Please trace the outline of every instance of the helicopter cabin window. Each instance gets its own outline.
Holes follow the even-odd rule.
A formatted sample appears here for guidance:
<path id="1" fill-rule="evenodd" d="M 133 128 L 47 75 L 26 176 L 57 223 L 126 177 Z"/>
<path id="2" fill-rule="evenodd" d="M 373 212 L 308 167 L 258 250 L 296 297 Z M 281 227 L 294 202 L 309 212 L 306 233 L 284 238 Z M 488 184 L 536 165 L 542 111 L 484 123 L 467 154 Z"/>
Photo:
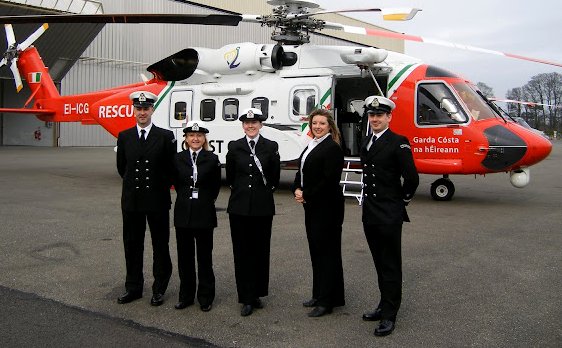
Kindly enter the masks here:
<path id="1" fill-rule="evenodd" d="M 258 97 L 253 99 L 251 103 L 251 107 L 254 108 L 261 110 L 263 117 L 264 115 L 267 120 L 268 116 L 268 110 L 269 102 L 268 98 L 262 97 Z"/>
<path id="2" fill-rule="evenodd" d="M 297 120 L 300 120 L 300 117 L 305 117 L 311 113 L 315 109 L 317 104 L 316 99 L 316 90 L 311 88 L 309 89 L 296 89 L 293 91 L 292 100 L 293 111 L 292 114 L 297 117 Z"/>
<path id="3" fill-rule="evenodd" d="M 174 106 L 174 118 L 177 120 L 185 120 L 187 117 L 187 113 L 186 115 L 187 109 L 187 103 L 185 102 L 176 102 Z"/>
<path id="4" fill-rule="evenodd" d="M 227 121 L 234 121 L 238 119 L 239 109 L 239 103 L 238 99 L 234 98 L 228 98 L 224 100 L 223 105 L 223 119 Z"/>
<path id="5" fill-rule="evenodd" d="M 422 126 L 427 125 L 443 125 L 458 124 L 467 122 L 468 118 L 461 105 L 449 88 L 443 83 L 423 83 L 418 85 L 417 94 L 417 124 Z"/>
<path id="6" fill-rule="evenodd" d="M 212 121 L 215 119 L 216 101 L 212 99 L 205 99 L 201 101 L 200 108 L 200 119 L 203 121 Z"/>

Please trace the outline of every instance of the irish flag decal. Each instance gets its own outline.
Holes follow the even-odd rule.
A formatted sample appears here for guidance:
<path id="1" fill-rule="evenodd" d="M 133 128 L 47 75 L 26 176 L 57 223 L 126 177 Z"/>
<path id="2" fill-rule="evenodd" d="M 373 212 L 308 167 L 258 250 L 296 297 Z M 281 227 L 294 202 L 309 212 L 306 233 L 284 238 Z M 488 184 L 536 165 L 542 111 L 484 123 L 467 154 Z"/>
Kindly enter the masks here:
<path id="1" fill-rule="evenodd" d="M 35 72 L 33 73 L 29 73 L 29 82 L 32 83 L 39 83 L 41 80 L 41 72 Z"/>

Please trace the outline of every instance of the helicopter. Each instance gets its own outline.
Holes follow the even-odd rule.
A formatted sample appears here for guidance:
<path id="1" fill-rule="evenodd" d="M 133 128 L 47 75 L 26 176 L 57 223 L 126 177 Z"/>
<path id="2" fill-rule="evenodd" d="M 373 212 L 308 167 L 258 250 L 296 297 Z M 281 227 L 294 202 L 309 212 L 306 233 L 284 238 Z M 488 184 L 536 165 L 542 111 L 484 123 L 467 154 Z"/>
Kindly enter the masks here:
<path id="1" fill-rule="evenodd" d="M 204 120 L 210 129 L 209 145 L 224 164 L 228 142 L 242 137 L 243 133 L 237 121 L 239 110 L 249 107 L 259 108 L 267 118 L 261 133 L 268 138 L 278 142 L 281 160 L 289 166 L 297 160 L 310 139 L 307 123 L 309 112 L 318 107 L 331 109 L 342 133 L 344 151 L 348 157 L 357 157 L 363 140 L 370 133 L 361 107 L 365 98 L 374 94 L 386 96 L 397 104 L 390 127 L 396 132 L 407 136 L 411 144 L 416 166 L 420 173 L 441 175 L 431 186 L 430 193 L 434 200 L 451 200 L 456 189 L 448 175 L 510 172 L 510 182 L 516 187 L 525 187 L 530 181 L 529 166 L 538 163 L 549 155 L 553 145 L 549 141 L 502 115 L 471 82 L 455 74 L 406 55 L 375 47 L 353 46 L 322 46 L 309 44 L 310 33 L 331 29 L 366 35 L 382 35 L 399 39 L 419 41 L 423 38 L 332 23 L 316 18 L 318 14 L 335 12 L 378 11 L 388 19 L 410 20 L 420 9 L 365 9 L 341 11 L 316 11 L 319 6 L 315 1 L 283 0 L 269 0 L 274 12 L 266 15 L 149 15 L 140 14 L 5 16 L 0 19 L 5 25 L 8 48 L 0 64 L 10 66 L 17 90 L 22 89 L 22 75 L 31 89 L 31 96 L 22 108 L 0 108 L 0 112 L 35 114 L 42 121 L 99 124 L 114 136 L 135 124 L 129 96 L 133 91 L 146 90 L 159 96 L 152 119 L 156 125 L 172 130 L 180 140 L 187 121 Z M 147 67 L 154 77 L 141 82 L 84 94 L 61 96 L 33 44 L 49 27 L 45 23 L 21 43 L 17 45 L 11 24 L 43 22 L 164 23 L 175 23 L 234 26 L 241 22 L 255 23 L 273 28 L 272 39 L 276 44 L 234 43 L 218 49 L 200 48 L 186 48 Z M 560 66 L 556 63 L 520 56 L 506 55 L 513 58 Z"/>

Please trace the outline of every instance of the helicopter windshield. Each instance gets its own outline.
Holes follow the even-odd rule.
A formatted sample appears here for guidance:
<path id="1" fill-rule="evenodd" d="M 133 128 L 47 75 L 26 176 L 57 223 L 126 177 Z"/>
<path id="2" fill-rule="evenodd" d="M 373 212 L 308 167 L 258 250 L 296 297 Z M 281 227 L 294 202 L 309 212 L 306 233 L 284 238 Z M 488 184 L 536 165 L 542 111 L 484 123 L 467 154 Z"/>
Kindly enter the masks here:
<path id="1" fill-rule="evenodd" d="M 459 82 L 457 83 L 453 83 L 452 85 L 469 112 L 475 120 L 478 120 L 491 118 L 495 118 L 497 115 L 494 111 L 478 93 L 468 84 L 464 82 Z"/>

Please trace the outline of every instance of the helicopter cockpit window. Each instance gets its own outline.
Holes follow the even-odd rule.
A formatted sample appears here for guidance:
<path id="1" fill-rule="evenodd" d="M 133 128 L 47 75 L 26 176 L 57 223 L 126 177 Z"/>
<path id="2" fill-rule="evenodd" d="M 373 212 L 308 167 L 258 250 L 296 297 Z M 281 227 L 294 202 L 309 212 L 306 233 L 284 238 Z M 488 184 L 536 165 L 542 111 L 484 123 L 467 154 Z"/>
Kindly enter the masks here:
<path id="1" fill-rule="evenodd" d="M 212 99 L 206 99 L 201 101 L 200 108 L 200 119 L 203 121 L 212 121 L 215 119 L 216 101 Z"/>
<path id="2" fill-rule="evenodd" d="M 293 116 L 301 117 L 309 115 L 316 107 L 317 104 L 316 99 L 316 91 L 313 89 L 294 89 L 292 99 L 293 113 L 292 111 Z"/>
<path id="3" fill-rule="evenodd" d="M 262 97 L 258 97 L 253 99 L 251 103 L 251 107 L 254 108 L 259 109 L 262 113 L 263 117 L 264 115 L 267 120 L 268 116 L 268 110 L 269 102 L 268 98 Z"/>
<path id="4" fill-rule="evenodd" d="M 237 120 L 239 111 L 239 103 L 238 99 L 232 98 L 228 98 L 224 100 L 223 105 L 223 119 L 227 121 L 233 121 Z"/>
<path id="5" fill-rule="evenodd" d="M 475 120 L 492 118 L 496 117 L 496 114 L 481 96 L 472 88 L 471 88 L 469 84 L 462 82 L 464 83 L 454 83 L 453 87 L 460 97 L 462 101 L 466 106 L 467 109 Z"/>
<path id="6" fill-rule="evenodd" d="M 426 83 L 418 85 L 417 98 L 417 125 L 432 125 L 455 124 L 464 123 L 468 121 L 468 117 L 458 101 L 449 88 L 444 83 Z"/>
<path id="7" fill-rule="evenodd" d="M 185 102 L 176 102 L 174 106 L 174 118 L 177 120 L 185 120 L 187 117 L 187 112 L 186 114 L 187 107 L 187 103 Z"/>

